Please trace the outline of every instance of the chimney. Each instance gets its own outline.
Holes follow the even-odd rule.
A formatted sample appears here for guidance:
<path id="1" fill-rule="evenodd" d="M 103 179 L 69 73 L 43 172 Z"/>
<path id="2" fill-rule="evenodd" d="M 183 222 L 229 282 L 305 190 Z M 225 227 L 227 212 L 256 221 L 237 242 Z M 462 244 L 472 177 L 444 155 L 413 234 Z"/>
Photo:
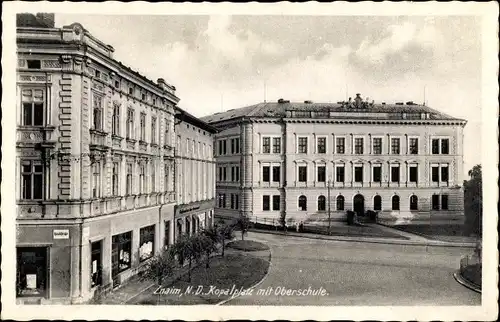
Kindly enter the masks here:
<path id="1" fill-rule="evenodd" d="M 47 27 L 50 28 L 54 28 L 55 26 L 55 14 L 53 13 L 37 13 L 36 16 L 37 20 L 42 23 Z"/>
<path id="2" fill-rule="evenodd" d="M 162 90 L 166 90 L 167 89 L 167 85 L 164 79 L 162 78 L 158 78 L 157 80 L 157 84 Z"/>

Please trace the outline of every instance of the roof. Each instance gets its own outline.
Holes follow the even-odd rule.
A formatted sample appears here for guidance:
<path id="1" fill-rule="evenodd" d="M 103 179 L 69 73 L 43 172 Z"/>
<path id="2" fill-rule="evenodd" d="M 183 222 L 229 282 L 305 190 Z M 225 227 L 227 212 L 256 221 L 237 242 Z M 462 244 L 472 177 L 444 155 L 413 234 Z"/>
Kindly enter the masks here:
<path id="1" fill-rule="evenodd" d="M 331 112 L 336 112 L 340 114 L 333 116 L 336 118 L 349 117 L 341 114 L 348 113 L 351 117 L 353 113 L 360 113 L 358 117 L 362 117 L 362 113 L 365 113 L 367 119 L 371 118 L 368 114 L 377 113 L 389 113 L 395 115 L 405 113 L 429 113 L 429 119 L 434 120 L 461 120 L 429 107 L 409 102 L 405 104 L 400 103 L 396 104 L 369 104 L 364 108 L 356 108 L 352 106 L 348 106 L 347 102 L 328 103 L 296 102 L 283 101 L 281 102 L 266 102 L 218 113 L 200 118 L 207 123 L 215 123 L 243 117 L 243 116 L 260 118 L 264 117 L 271 118 L 275 117 L 279 118 L 287 116 L 287 112 L 294 111 Z"/>
<path id="2" fill-rule="evenodd" d="M 199 128 L 209 132 L 212 133 L 217 133 L 218 129 L 211 125 L 205 122 L 184 110 L 176 106 L 175 108 L 177 112 L 176 111 L 175 117 L 179 120 L 189 123 Z"/>

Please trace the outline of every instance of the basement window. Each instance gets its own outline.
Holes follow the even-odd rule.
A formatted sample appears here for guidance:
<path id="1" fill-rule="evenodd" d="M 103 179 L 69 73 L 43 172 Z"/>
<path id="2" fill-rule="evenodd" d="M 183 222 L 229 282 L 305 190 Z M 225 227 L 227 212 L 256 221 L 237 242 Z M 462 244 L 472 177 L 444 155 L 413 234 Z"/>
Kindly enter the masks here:
<path id="1" fill-rule="evenodd" d="M 29 69 L 41 69 L 41 61 L 39 60 L 27 60 L 27 65 Z"/>

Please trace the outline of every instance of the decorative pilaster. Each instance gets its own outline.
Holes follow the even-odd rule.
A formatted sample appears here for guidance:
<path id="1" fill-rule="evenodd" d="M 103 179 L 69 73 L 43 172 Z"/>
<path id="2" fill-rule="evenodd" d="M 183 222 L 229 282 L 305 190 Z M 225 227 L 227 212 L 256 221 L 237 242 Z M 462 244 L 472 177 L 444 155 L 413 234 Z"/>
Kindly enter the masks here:
<path id="1" fill-rule="evenodd" d="M 253 142 L 253 126 L 251 122 L 246 121 L 241 124 L 240 139 L 242 143 L 242 203 L 242 214 L 248 217 L 252 217 L 253 201 L 253 194 L 252 190 L 253 180 L 253 151 L 254 147 Z"/>
<path id="2" fill-rule="evenodd" d="M 70 156 L 72 151 L 71 147 L 72 129 L 72 75 L 63 73 L 59 82 L 61 89 L 59 93 L 59 124 L 58 128 L 60 134 L 58 139 L 59 151 L 60 155 L 65 157 L 59 158 L 58 175 L 58 199 L 69 199 L 71 195 L 71 160 Z"/>

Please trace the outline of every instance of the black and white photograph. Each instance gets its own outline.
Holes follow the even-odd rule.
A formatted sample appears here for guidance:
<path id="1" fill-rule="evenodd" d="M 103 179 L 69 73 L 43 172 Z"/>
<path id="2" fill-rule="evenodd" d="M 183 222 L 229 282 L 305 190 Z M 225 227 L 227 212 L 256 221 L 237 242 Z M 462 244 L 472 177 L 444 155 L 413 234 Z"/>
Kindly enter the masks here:
<path id="1" fill-rule="evenodd" d="M 498 2 L 349 3 L 197 4 L 133 2 L 61 3 L 21 1 L 7 4 L 3 12 L 2 59 L 2 300 L 5 318 L 160 319 L 208 320 L 247 319 L 495 320 L 498 313 L 497 203 L 498 199 Z"/>

